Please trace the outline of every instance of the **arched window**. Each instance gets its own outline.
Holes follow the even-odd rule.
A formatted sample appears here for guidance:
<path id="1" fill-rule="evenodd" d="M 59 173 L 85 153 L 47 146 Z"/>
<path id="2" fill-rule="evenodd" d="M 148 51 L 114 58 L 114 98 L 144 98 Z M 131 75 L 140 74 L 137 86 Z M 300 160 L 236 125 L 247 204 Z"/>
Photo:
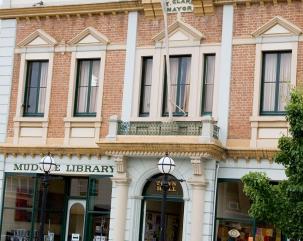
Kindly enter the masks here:
<path id="1" fill-rule="evenodd" d="M 143 192 L 143 199 L 141 215 L 140 241 L 150 241 L 148 240 L 159 241 L 160 239 L 160 232 L 161 212 L 162 190 L 161 188 L 162 174 L 158 174 L 149 179 L 145 185 Z M 166 223 L 166 241 L 182 241 L 183 217 L 184 204 L 183 195 L 183 191 L 179 181 L 173 176 L 169 175 L 168 179 L 169 183 L 169 191 L 168 191 L 165 217 Z"/>

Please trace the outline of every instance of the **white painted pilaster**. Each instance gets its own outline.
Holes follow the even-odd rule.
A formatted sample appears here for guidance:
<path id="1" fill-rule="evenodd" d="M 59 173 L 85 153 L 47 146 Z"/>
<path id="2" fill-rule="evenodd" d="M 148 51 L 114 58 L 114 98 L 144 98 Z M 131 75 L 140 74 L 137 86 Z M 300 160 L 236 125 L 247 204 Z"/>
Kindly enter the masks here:
<path id="1" fill-rule="evenodd" d="M 12 78 L 13 68 L 13 63 L 14 51 L 16 35 L 16 20 L 12 19 L 13 20 L 2 20 L 0 27 L 0 87 L 0 143 L 5 142 L 7 129 L 7 125 L 9 112 L 9 105 L 11 89 Z"/>
<path id="2" fill-rule="evenodd" d="M 126 224 L 126 220 L 128 201 L 128 194 L 129 180 L 128 176 L 126 172 L 126 162 L 125 157 L 121 156 L 117 156 L 115 159 L 117 169 L 117 173 L 112 178 L 116 194 L 114 205 L 114 209 L 112 212 L 113 219 L 111 224 L 113 224 L 112 231 L 113 241 L 125 241 L 125 236 L 126 230 L 125 228 Z"/>
<path id="3" fill-rule="evenodd" d="M 127 34 L 126 57 L 125 63 L 124 84 L 123 93 L 122 110 L 122 114 L 121 118 L 123 121 L 127 121 L 130 119 L 131 113 L 133 90 L 135 64 L 136 46 L 137 28 L 138 12 L 130 12 L 128 15 L 128 30 Z"/>
<path id="4" fill-rule="evenodd" d="M 223 10 L 222 38 L 221 53 L 220 55 L 221 57 L 219 73 L 219 85 L 218 116 L 218 125 L 220 128 L 220 133 L 219 138 L 222 144 L 225 145 L 227 140 L 228 132 L 229 105 L 230 101 L 230 90 L 231 74 L 232 52 L 233 18 L 233 5 L 224 5 Z"/>

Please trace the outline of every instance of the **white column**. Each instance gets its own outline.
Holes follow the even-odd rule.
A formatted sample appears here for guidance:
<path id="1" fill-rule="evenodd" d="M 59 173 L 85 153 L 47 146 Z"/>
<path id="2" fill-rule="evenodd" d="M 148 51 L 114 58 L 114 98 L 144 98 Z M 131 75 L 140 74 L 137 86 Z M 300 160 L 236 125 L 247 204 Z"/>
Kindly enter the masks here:
<path id="1" fill-rule="evenodd" d="M 130 12 L 128 16 L 128 30 L 127 34 L 126 57 L 125 63 L 124 84 L 123 92 L 122 109 L 122 114 L 121 118 L 123 121 L 127 121 L 130 119 L 131 113 L 132 102 L 134 77 L 135 67 L 136 46 L 137 28 L 138 12 Z"/>
<path id="2" fill-rule="evenodd" d="M 187 182 L 191 185 L 192 189 L 192 199 L 191 222 L 191 228 L 190 241 L 201 241 L 202 239 L 203 232 L 204 208 L 204 194 L 207 183 L 205 180 L 204 173 L 204 166 L 202 161 L 201 158 L 192 158 L 191 163 L 192 163 L 193 171 L 193 177 Z"/>
<path id="3" fill-rule="evenodd" d="M 116 164 L 117 168 L 117 172 L 113 178 L 112 176 L 112 180 L 115 186 L 117 195 L 115 205 L 115 214 L 114 218 L 113 237 L 113 241 L 124 241 L 125 239 L 125 233 L 126 219 L 127 211 L 128 193 L 129 179 L 126 172 L 126 162 L 125 157 L 121 156 L 116 156 L 115 159 Z"/>
<path id="4" fill-rule="evenodd" d="M 5 142 L 6 138 L 7 126 L 9 111 L 9 106 L 11 89 L 13 68 L 13 63 L 14 53 L 16 34 L 16 20 L 2 20 L 1 24 L 0 35 L 0 143 Z"/>
<path id="5" fill-rule="evenodd" d="M 218 125 L 220 128 L 219 138 L 222 144 L 226 144 L 228 133 L 229 104 L 230 102 L 230 88 L 231 74 L 232 52 L 233 16 L 233 5 L 224 5 L 223 10 L 222 38 L 221 48 L 221 52 L 220 57 L 221 55 L 219 74 L 219 85 L 218 116 Z"/>

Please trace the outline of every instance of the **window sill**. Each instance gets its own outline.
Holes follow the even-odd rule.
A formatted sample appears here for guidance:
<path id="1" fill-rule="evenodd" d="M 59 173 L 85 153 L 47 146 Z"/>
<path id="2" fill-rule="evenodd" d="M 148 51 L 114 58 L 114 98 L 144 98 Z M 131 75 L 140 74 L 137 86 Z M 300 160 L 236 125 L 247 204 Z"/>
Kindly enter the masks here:
<path id="1" fill-rule="evenodd" d="M 87 122 L 85 123 L 92 122 L 101 122 L 102 120 L 102 118 L 100 117 L 86 117 L 81 116 L 77 117 L 68 117 L 64 118 L 64 122 Z"/>
<path id="2" fill-rule="evenodd" d="M 44 117 L 15 117 L 14 120 L 14 122 L 36 122 L 34 123 L 43 122 L 48 122 L 48 118 Z"/>
<path id="3" fill-rule="evenodd" d="M 278 122 L 285 121 L 286 123 L 286 117 L 281 115 L 277 116 L 275 115 L 271 115 L 269 116 L 251 116 L 250 118 L 250 122 L 273 122 L 280 121 Z"/>

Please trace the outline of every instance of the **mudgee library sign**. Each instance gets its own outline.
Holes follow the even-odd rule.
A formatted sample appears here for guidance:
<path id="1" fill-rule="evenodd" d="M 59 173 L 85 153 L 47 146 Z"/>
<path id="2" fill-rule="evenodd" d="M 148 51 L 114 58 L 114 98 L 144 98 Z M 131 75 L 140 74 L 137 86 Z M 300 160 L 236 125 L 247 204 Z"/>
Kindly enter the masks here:
<path id="1" fill-rule="evenodd" d="M 57 163 L 56 169 L 51 174 L 59 174 L 72 175 L 70 174 L 79 175 L 88 175 L 86 174 L 95 175 L 113 175 L 115 170 L 114 161 L 107 159 L 99 159 L 91 160 L 82 158 L 84 159 L 56 159 L 56 165 Z M 25 158 L 20 160 L 17 156 L 16 158 L 7 158 L 5 166 L 5 172 L 26 173 L 42 173 L 42 170 L 40 169 L 39 162 L 41 160 L 33 159 L 29 160 Z"/>
<path id="2" fill-rule="evenodd" d="M 193 7 L 192 0 L 166 0 L 167 13 L 171 13 L 186 12 L 193 12 Z"/>

